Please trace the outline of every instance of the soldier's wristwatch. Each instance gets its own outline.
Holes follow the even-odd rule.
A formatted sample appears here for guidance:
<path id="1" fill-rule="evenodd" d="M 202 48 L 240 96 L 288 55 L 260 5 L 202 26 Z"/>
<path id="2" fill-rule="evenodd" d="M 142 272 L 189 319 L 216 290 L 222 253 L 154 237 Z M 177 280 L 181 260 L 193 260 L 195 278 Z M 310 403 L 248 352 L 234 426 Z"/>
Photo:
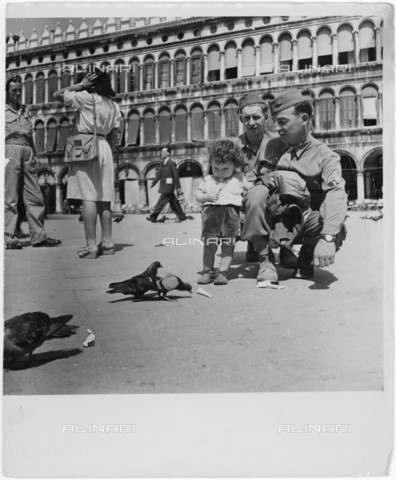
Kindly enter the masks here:
<path id="1" fill-rule="evenodd" d="M 322 239 L 326 241 L 327 242 L 332 243 L 330 242 L 335 242 L 336 238 L 336 235 L 325 234 L 321 234 L 320 237 Z"/>

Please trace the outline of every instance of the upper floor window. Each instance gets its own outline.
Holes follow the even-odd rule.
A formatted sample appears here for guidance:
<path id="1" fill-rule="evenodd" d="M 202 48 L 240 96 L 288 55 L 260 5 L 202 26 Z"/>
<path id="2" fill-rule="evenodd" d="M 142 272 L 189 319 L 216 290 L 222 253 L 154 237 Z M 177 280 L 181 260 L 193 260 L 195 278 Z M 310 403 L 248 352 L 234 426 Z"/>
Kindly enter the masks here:
<path id="1" fill-rule="evenodd" d="M 279 43 L 280 65 L 281 67 L 287 71 L 292 71 L 292 62 L 293 58 L 292 47 L 292 43 L 290 34 L 284 34 L 279 37 Z"/>
<path id="2" fill-rule="evenodd" d="M 299 33 L 297 40 L 298 58 L 298 69 L 303 70 L 308 67 L 312 66 L 312 42 L 310 32 L 304 31 Z"/>
<path id="3" fill-rule="evenodd" d="M 357 127 L 358 122 L 357 113 L 357 98 L 355 93 L 353 89 L 349 88 L 346 88 L 341 91 L 339 95 L 340 101 L 340 124 L 341 128 L 353 128 Z"/>
<path id="4" fill-rule="evenodd" d="M 37 74 L 36 79 L 36 103 L 45 103 L 45 97 L 46 91 L 45 84 L 46 86 L 44 73 L 41 72 Z"/>
<path id="5" fill-rule="evenodd" d="M 121 93 L 125 93 L 126 89 L 127 70 L 123 61 L 121 60 L 117 60 L 115 64 L 115 77 L 114 75 L 115 81 L 115 93 L 117 94 Z"/>
<path id="6" fill-rule="evenodd" d="M 140 76 L 140 72 L 139 61 L 136 59 L 132 59 L 130 63 L 129 64 L 129 68 L 127 78 L 128 76 L 128 91 L 130 92 L 134 92 L 139 91 L 140 86 L 139 82 Z"/>
<path id="7" fill-rule="evenodd" d="M 203 74 L 204 76 L 204 68 L 202 52 L 200 50 L 196 49 L 192 51 L 191 56 L 190 64 L 191 66 L 191 82 L 192 84 L 196 84 L 203 83 L 204 79 Z"/>
<path id="8" fill-rule="evenodd" d="M 373 126 L 377 125 L 378 113 L 378 91 L 374 87 L 370 86 L 366 86 L 366 87 L 362 89 L 362 96 L 363 118 L 363 126 Z"/>
<path id="9" fill-rule="evenodd" d="M 376 45 L 374 25 L 369 21 L 365 21 L 360 25 L 359 30 L 359 43 L 360 47 L 359 58 L 359 62 L 363 63 L 368 62 L 376 61 Z"/>
<path id="10" fill-rule="evenodd" d="M 65 69 L 66 70 L 62 71 L 61 78 L 61 88 L 63 88 L 67 87 L 71 85 L 71 78 L 70 71 Z"/>
<path id="11" fill-rule="evenodd" d="M 51 71 L 48 76 L 48 101 L 50 102 L 54 101 L 53 96 L 53 95 L 58 89 L 58 76 L 56 71 Z"/>
<path id="12" fill-rule="evenodd" d="M 50 120 L 47 125 L 47 134 L 46 153 L 55 151 L 57 132 L 57 126 L 55 120 Z"/>
<path id="13" fill-rule="evenodd" d="M 260 43 L 260 73 L 264 74 L 267 73 L 272 73 L 274 68 L 273 61 L 273 48 L 272 41 L 271 37 L 264 37 Z"/>
<path id="14" fill-rule="evenodd" d="M 148 111 L 144 113 L 143 117 L 143 121 L 144 143 L 146 144 L 151 144 L 156 143 L 155 120 L 155 116 L 153 111 Z"/>
<path id="15" fill-rule="evenodd" d="M 236 46 L 234 42 L 231 42 L 226 45 L 225 50 L 225 70 L 224 79 L 233 79 L 238 77 L 237 60 L 237 50 Z"/>
<path id="16" fill-rule="evenodd" d="M 204 140 L 204 116 L 202 107 L 197 105 L 191 109 L 191 124 L 192 140 Z"/>
<path id="17" fill-rule="evenodd" d="M 255 49 L 254 44 L 252 40 L 248 40 L 243 43 L 242 48 L 242 77 L 255 76 Z"/>
<path id="18" fill-rule="evenodd" d="M 174 62 L 174 73 L 175 85 L 177 86 L 181 86 L 186 84 L 186 56 L 184 52 L 178 52 L 175 57 Z"/>
<path id="19" fill-rule="evenodd" d="M 213 104 L 208 107 L 208 123 L 209 139 L 211 140 L 215 139 L 220 138 L 221 134 L 221 115 L 220 108 L 217 104 Z"/>
<path id="20" fill-rule="evenodd" d="M 27 74 L 25 78 L 24 85 L 25 94 L 24 99 L 24 103 L 27 105 L 31 105 L 33 102 L 33 80 L 32 75 L 28 74 Z"/>
<path id="21" fill-rule="evenodd" d="M 128 115 L 127 122 L 127 126 L 126 143 L 129 145 L 139 145 L 139 137 L 140 121 L 139 114 L 136 112 L 132 112 Z"/>
<path id="22" fill-rule="evenodd" d="M 331 130 L 335 128 L 335 116 L 334 95 L 329 91 L 325 91 L 320 94 L 318 101 L 319 119 L 319 130 Z"/>
<path id="23" fill-rule="evenodd" d="M 212 81 L 216 81 L 220 80 L 220 52 L 219 47 L 214 45 L 209 48 L 208 53 L 208 79 L 206 79 L 210 82 Z"/>
<path id="24" fill-rule="evenodd" d="M 160 56 L 160 58 L 158 64 L 158 84 L 159 88 L 166 88 L 170 86 L 170 60 L 168 55 L 166 54 Z"/>
<path id="25" fill-rule="evenodd" d="M 159 139 L 161 144 L 164 143 L 170 143 L 172 140 L 172 119 L 170 111 L 166 109 L 164 109 L 159 112 Z"/>
<path id="26" fill-rule="evenodd" d="M 238 107 L 236 103 L 230 102 L 224 107 L 225 125 L 225 133 L 227 137 L 232 136 L 238 136 L 239 124 Z"/>
<path id="27" fill-rule="evenodd" d="M 45 141 L 45 136 L 44 123 L 41 121 L 37 121 L 35 125 L 35 134 L 34 141 L 36 152 L 37 153 L 39 154 L 44 152 L 45 148 L 44 139 Z"/>
<path id="28" fill-rule="evenodd" d="M 57 144 L 57 151 L 63 151 L 65 148 L 66 140 L 69 134 L 70 126 L 69 120 L 67 119 L 62 119 L 60 123 L 59 136 Z"/>
<path id="29" fill-rule="evenodd" d="M 331 32 L 329 28 L 325 27 L 319 30 L 317 34 L 317 48 L 318 62 L 318 66 L 322 67 L 326 65 L 333 65 L 332 48 L 333 50 L 332 43 Z"/>
<path id="30" fill-rule="evenodd" d="M 154 88 L 154 68 L 155 68 L 153 59 L 150 57 L 145 59 L 143 66 L 143 90 L 149 90 Z"/>
<path id="31" fill-rule="evenodd" d="M 186 141 L 187 139 L 187 123 L 188 119 L 187 114 L 187 110 L 183 107 L 178 107 L 175 111 L 175 141 Z"/>
<path id="32" fill-rule="evenodd" d="M 349 64 L 354 64 L 354 42 L 352 28 L 350 25 L 342 25 L 338 30 L 337 34 L 338 44 L 338 65 Z"/>

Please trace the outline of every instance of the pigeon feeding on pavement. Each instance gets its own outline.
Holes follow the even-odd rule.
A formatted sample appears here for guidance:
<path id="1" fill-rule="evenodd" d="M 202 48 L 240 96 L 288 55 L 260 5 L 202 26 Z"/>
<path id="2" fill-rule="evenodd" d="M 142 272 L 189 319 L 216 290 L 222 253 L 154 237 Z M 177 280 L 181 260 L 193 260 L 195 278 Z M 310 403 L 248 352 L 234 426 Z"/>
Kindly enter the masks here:
<path id="1" fill-rule="evenodd" d="M 192 289 L 190 284 L 183 281 L 177 276 L 169 273 L 164 273 L 157 276 L 156 279 L 156 290 L 159 297 L 165 300 L 170 300 L 166 296 L 171 290 L 188 291 L 191 295 Z"/>
<path id="2" fill-rule="evenodd" d="M 159 268 L 162 268 L 161 262 L 155 261 L 142 273 L 124 281 L 111 283 L 108 288 L 111 289 L 106 292 L 111 294 L 116 293 L 121 293 L 125 295 L 133 295 L 137 298 L 141 298 L 147 291 L 155 289 L 156 281 L 156 276 Z"/>
<path id="3" fill-rule="evenodd" d="M 12 362 L 19 358 L 29 353 L 29 361 L 32 360 L 33 351 L 44 343 L 44 341 L 50 338 L 62 328 L 74 315 L 65 315 L 52 318 L 44 312 L 31 312 L 12 317 L 12 318 L 4 322 L 4 362 Z"/>
<path id="4" fill-rule="evenodd" d="M 112 212 L 112 218 L 114 222 L 119 223 L 124 219 L 124 215 L 125 214 L 119 213 Z"/>

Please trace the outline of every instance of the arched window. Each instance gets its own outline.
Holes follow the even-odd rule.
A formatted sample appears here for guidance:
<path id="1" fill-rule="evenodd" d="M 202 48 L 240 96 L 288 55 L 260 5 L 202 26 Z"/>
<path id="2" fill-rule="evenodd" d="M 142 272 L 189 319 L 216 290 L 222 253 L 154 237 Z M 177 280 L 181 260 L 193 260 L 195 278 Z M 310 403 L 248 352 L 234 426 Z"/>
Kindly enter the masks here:
<path id="1" fill-rule="evenodd" d="M 143 67 L 143 90 L 150 90 L 154 88 L 154 73 L 155 75 L 154 69 L 155 67 L 154 62 L 152 57 L 149 57 L 144 60 Z"/>
<path id="2" fill-rule="evenodd" d="M 322 67 L 326 65 L 333 65 L 332 48 L 332 43 L 331 32 L 329 28 L 325 27 L 318 30 L 317 35 L 317 48 L 318 62 L 318 66 Z"/>
<path id="3" fill-rule="evenodd" d="M 58 76 L 56 71 L 51 71 L 48 76 L 48 101 L 50 102 L 54 101 L 53 95 L 58 89 Z"/>
<path id="4" fill-rule="evenodd" d="M 217 104 L 213 104 L 208 107 L 208 123 L 209 139 L 211 140 L 215 139 L 220 138 L 221 134 L 221 117 L 220 108 Z"/>
<path id="5" fill-rule="evenodd" d="M 338 65 L 349 64 L 354 64 L 354 42 L 352 28 L 350 25 L 343 25 L 339 27 L 337 34 L 338 46 Z"/>
<path id="6" fill-rule="evenodd" d="M 233 102 L 229 102 L 224 108 L 225 124 L 225 133 L 227 137 L 232 136 L 238 136 L 239 131 L 239 125 L 238 108 L 237 104 Z"/>
<path id="7" fill-rule="evenodd" d="M 362 89 L 362 96 L 363 118 L 363 126 L 373 126 L 377 125 L 378 113 L 378 92 L 373 86 L 367 86 Z"/>
<path id="8" fill-rule="evenodd" d="M 57 129 L 56 121 L 54 120 L 50 120 L 47 125 L 47 137 L 46 148 L 46 152 L 54 152 L 55 150 L 56 145 Z"/>
<path id="9" fill-rule="evenodd" d="M 243 43 L 242 48 L 242 77 L 255 76 L 255 49 L 253 41 L 249 39 Z"/>
<path id="10" fill-rule="evenodd" d="M 178 107 L 175 111 L 175 141 L 177 142 L 186 141 L 187 139 L 187 121 L 188 123 L 187 111 L 185 107 Z"/>
<path id="11" fill-rule="evenodd" d="M 191 110 L 191 132 L 192 140 L 204 140 L 204 121 L 203 108 L 200 106 L 194 106 Z"/>
<path id="12" fill-rule="evenodd" d="M 383 197 L 383 157 L 382 152 L 375 151 L 366 158 L 363 165 L 364 171 L 365 193 L 365 198 L 375 199 L 377 200 Z"/>
<path id="13" fill-rule="evenodd" d="M 140 144 L 139 139 L 140 121 L 139 114 L 136 112 L 132 112 L 128 115 L 127 124 L 127 136 L 126 141 L 127 145 L 138 145 Z"/>
<path id="14" fill-rule="evenodd" d="M 156 143 L 155 121 L 155 116 L 153 111 L 146 111 L 143 117 L 143 121 L 144 143 L 146 144 L 152 144 Z"/>
<path id="15" fill-rule="evenodd" d="M 174 77 L 175 85 L 178 86 L 186 85 L 186 57 L 184 52 L 178 52 L 175 57 L 174 62 Z"/>
<path id="16" fill-rule="evenodd" d="M 341 128 L 353 128 L 357 127 L 358 123 L 357 112 L 357 98 L 355 92 L 350 88 L 345 88 L 339 93 L 340 103 L 340 124 Z"/>
<path id="17" fill-rule="evenodd" d="M 287 72 L 292 70 L 292 61 L 293 57 L 292 50 L 292 43 L 290 34 L 285 33 L 279 37 L 279 44 L 280 66 L 282 72 Z"/>
<path id="18" fill-rule="evenodd" d="M 125 145 L 125 129 L 126 123 L 124 114 L 121 111 L 121 115 L 119 119 L 119 124 L 117 129 L 116 130 L 116 145 L 120 147 L 124 147 Z"/>
<path id="19" fill-rule="evenodd" d="M 237 62 L 237 50 L 236 46 L 234 42 L 229 42 L 225 48 L 225 72 L 224 79 L 233 79 L 238 77 Z"/>
<path id="20" fill-rule="evenodd" d="M 168 54 L 162 54 L 159 60 L 158 65 L 158 84 L 159 88 L 166 88 L 170 86 L 170 59 Z"/>
<path id="21" fill-rule="evenodd" d="M 172 139 L 172 125 L 171 114 L 168 110 L 164 109 L 159 112 L 159 140 L 161 144 L 165 143 L 170 143 Z"/>
<path id="22" fill-rule="evenodd" d="M 64 69 L 61 74 L 61 88 L 63 88 L 67 87 L 71 85 L 71 77 L 70 72 L 68 69 Z"/>
<path id="23" fill-rule="evenodd" d="M 44 152 L 44 142 L 45 136 L 44 123 L 41 121 L 37 121 L 35 125 L 35 136 L 34 140 L 36 153 L 40 154 Z"/>
<path id="24" fill-rule="evenodd" d="M 46 90 L 45 87 L 45 78 L 44 73 L 40 72 L 39 72 L 36 77 L 36 103 L 45 103 Z"/>
<path id="25" fill-rule="evenodd" d="M 33 80 L 32 75 L 28 74 L 25 78 L 24 84 L 25 94 L 24 99 L 24 103 L 27 105 L 31 105 L 33 102 Z"/>
<path id="26" fill-rule="evenodd" d="M 130 92 L 134 92 L 139 91 L 140 86 L 139 84 L 140 72 L 139 61 L 136 59 L 132 59 L 130 63 L 129 62 L 128 81 L 128 91 Z"/>
<path id="27" fill-rule="evenodd" d="M 124 62 L 123 60 L 117 60 L 115 64 L 115 89 L 114 89 L 116 94 L 123 93 L 125 93 L 126 89 L 125 83 L 126 84 L 127 73 Z"/>
<path id="28" fill-rule="evenodd" d="M 357 173 L 356 164 L 354 160 L 348 153 L 344 152 L 336 152 L 340 155 L 341 159 L 342 176 L 345 181 L 345 190 L 347 194 L 348 201 L 352 201 L 357 199 Z"/>
<path id="29" fill-rule="evenodd" d="M 300 32 L 297 38 L 298 62 L 298 69 L 303 70 L 311 66 L 312 66 L 312 42 L 310 33 L 308 31 Z"/>
<path id="30" fill-rule="evenodd" d="M 331 130 L 335 128 L 335 117 L 334 98 L 333 94 L 329 91 L 325 91 L 320 94 L 318 101 L 319 119 L 319 130 Z"/>
<path id="31" fill-rule="evenodd" d="M 198 49 L 194 49 L 191 54 L 191 58 L 190 62 L 191 68 L 191 84 L 198 84 L 203 83 L 204 79 L 204 66 L 202 52 Z"/>
<path id="32" fill-rule="evenodd" d="M 264 37 L 260 43 L 260 73 L 264 74 L 267 73 L 272 73 L 274 68 L 273 59 L 273 48 L 272 41 L 271 37 Z"/>
<path id="33" fill-rule="evenodd" d="M 374 25 L 369 21 L 364 21 L 359 28 L 359 46 L 360 44 L 359 61 L 362 63 L 376 61 L 376 46 Z"/>
<path id="34" fill-rule="evenodd" d="M 67 119 L 62 119 L 60 123 L 59 136 L 59 138 L 57 144 L 57 151 L 64 151 L 67 137 L 68 137 L 70 128 L 69 120 Z"/>
<path id="35" fill-rule="evenodd" d="M 212 81 L 216 81 L 220 80 L 220 51 L 218 46 L 214 45 L 209 48 L 208 53 L 208 81 L 210 82 Z"/>
<path id="36" fill-rule="evenodd" d="M 122 205 L 126 205 L 130 207 L 140 204 L 140 199 L 139 178 L 138 173 L 132 168 L 128 166 L 124 166 L 118 173 L 118 177 L 120 184 L 120 200 Z"/>

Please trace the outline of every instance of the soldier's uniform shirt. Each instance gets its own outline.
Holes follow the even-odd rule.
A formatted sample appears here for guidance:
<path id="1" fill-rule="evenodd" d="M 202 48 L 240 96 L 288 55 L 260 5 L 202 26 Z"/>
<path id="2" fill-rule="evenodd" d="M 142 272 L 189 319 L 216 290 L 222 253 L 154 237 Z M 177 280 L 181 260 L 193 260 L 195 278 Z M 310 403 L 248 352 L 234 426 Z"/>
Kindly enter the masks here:
<path id="1" fill-rule="evenodd" d="M 239 138 L 239 146 L 241 147 L 243 154 L 243 166 L 242 171 L 245 175 L 249 174 L 247 178 L 250 181 L 254 181 L 256 175 L 249 172 L 256 172 L 261 162 L 265 160 L 265 154 L 267 145 L 270 139 L 278 138 L 275 134 L 271 132 L 265 131 L 263 138 L 259 147 L 257 150 L 249 143 L 246 133 L 243 133 Z"/>
<path id="2" fill-rule="evenodd" d="M 339 233 L 347 212 L 347 198 L 345 190 L 345 182 L 343 178 L 339 155 L 331 150 L 324 144 L 310 135 L 305 141 L 295 146 L 286 146 L 279 137 L 273 139 L 268 142 L 265 154 L 265 159 L 262 163 L 264 170 L 270 171 L 277 170 L 287 170 L 297 172 L 305 181 L 311 196 L 310 206 L 314 210 L 318 210 L 323 220 L 323 228 L 321 233 L 335 235 Z"/>
<path id="3" fill-rule="evenodd" d="M 6 106 L 5 129 L 5 133 L 6 143 L 10 143 L 31 146 L 31 144 L 27 139 L 32 136 L 32 126 L 28 112 L 25 106 L 21 106 L 17 111 L 8 104 Z"/>

